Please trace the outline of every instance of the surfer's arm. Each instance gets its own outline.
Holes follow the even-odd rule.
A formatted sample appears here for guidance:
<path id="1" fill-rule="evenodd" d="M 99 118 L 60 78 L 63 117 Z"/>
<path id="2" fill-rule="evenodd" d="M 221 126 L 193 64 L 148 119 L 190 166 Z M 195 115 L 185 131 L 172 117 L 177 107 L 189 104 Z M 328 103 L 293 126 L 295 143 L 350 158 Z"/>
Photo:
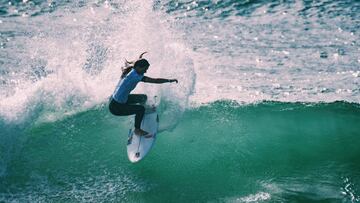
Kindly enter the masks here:
<path id="1" fill-rule="evenodd" d="M 141 81 L 143 82 L 150 83 L 162 84 L 163 83 L 170 83 L 174 82 L 178 83 L 178 80 L 176 79 L 172 79 L 156 78 L 152 78 L 145 76 L 144 76 Z"/>

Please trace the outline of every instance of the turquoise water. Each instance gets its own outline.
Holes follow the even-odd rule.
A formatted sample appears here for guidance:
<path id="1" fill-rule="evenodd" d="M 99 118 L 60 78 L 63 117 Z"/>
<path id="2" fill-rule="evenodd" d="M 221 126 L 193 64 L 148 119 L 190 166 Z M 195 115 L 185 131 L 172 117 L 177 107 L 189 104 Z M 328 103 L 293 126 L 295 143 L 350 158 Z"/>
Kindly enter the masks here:
<path id="1" fill-rule="evenodd" d="M 6 176 L 2 177 L 1 194 L 2 200 L 60 202 L 95 201 L 162 202 L 233 202 L 264 201 L 303 202 L 315 201 L 352 202 L 359 201 L 358 191 L 360 165 L 359 158 L 359 133 L 360 105 L 340 102 L 325 104 L 265 102 L 251 105 L 239 105 L 229 102 L 218 102 L 190 110 L 185 112 L 178 125 L 173 131 L 160 133 L 155 147 L 145 159 L 137 164 L 132 164 L 127 160 L 126 149 L 126 134 L 129 124 L 127 119 L 119 119 L 110 115 L 105 107 L 91 109 L 60 121 L 31 126 L 21 131 L 27 138 L 15 155 L 9 166 Z"/>
<path id="2" fill-rule="evenodd" d="M 102 0 L 86 1 L 0 0 L 0 202 L 360 202 L 360 126 L 360 50 L 359 45 L 360 5 L 358 1 L 218 1 L 144 1 Z M 127 160 L 126 143 L 131 117 L 115 117 L 108 112 L 107 101 L 118 81 L 125 58 L 131 60 L 144 51 L 150 52 L 146 56 L 151 65 L 147 74 L 152 77 L 178 78 L 180 84 L 140 84 L 134 92 L 147 94 L 151 103 L 157 103 L 160 116 L 160 132 L 154 147 L 146 158 L 137 164 L 132 164 Z"/>
<path id="3" fill-rule="evenodd" d="M 59 121 L 32 126 L 24 130 L 27 141 L 14 157 L 1 187 L 3 200 L 59 202 L 76 201 L 183 202 L 217 202 L 278 201 L 307 202 L 311 201 L 340 202 L 354 202 L 358 201 L 360 163 L 358 158 L 360 153 L 359 137 L 360 105 L 341 102 L 326 104 L 268 102 L 242 106 L 229 102 L 217 102 L 185 112 L 178 126 L 172 131 L 159 134 L 157 143 L 146 159 L 137 164 L 132 164 L 127 160 L 126 144 L 128 120 L 115 118 L 109 114 L 106 108 L 100 107 L 86 111 Z"/>

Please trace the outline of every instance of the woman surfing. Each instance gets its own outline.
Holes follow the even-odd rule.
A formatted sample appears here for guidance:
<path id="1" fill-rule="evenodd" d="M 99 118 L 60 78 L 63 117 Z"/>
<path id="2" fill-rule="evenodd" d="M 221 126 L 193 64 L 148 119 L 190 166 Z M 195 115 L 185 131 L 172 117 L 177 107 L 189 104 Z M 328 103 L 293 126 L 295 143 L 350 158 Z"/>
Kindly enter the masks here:
<path id="1" fill-rule="evenodd" d="M 143 106 L 147 100 L 147 96 L 144 94 L 129 94 L 136 86 L 139 82 L 152 83 L 158 84 L 175 82 L 178 83 L 177 79 L 152 78 L 143 75 L 147 72 L 150 65 L 148 61 L 141 57 L 147 52 L 143 52 L 136 61 L 130 62 L 126 60 L 120 80 L 117 85 L 114 92 L 111 97 L 109 105 L 109 109 L 112 114 L 118 116 L 126 116 L 135 114 L 135 122 L 134 126 L 135 128 L 134 133 L 140 136 L 144 136 L 149 139 L 152 135 L 145 131 L 141 129 L 141 122 L 143 118 L 145 111 L 145 107 Z"/>

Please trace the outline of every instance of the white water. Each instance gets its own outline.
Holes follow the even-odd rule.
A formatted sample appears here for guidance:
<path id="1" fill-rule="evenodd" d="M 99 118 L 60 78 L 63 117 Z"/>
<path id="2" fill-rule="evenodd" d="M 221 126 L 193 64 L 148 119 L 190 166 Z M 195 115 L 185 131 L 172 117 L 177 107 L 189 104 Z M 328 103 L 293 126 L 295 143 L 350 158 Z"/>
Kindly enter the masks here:
<path id="1" fill-rule="evenodd" d="M 176 78 L 181 82 L 177 85 L 169 84 L 156 86 L 142 83 L 135 92 L 147 92 L 149 96 L 160 95 L 162 99 L 170 101 L 183 110 L 187 106 L 188 98 L 192 91 L 195 80 L 193 61 L 191 57 L 191 52 L 171 28 L 162 13 L 152 11 L 152 2 L 142 3 L 138 1 L 132 1 L 125 4 L 121 11 L 114 8 L 107 4 L 100 6 L 89 5 L 74 12 L 64 10 L 36 17 L 19 18 L 3 21 L 3 30 L 15 30 L 20 26 L 19 37 L 12 38 L 6 50 L 9 57 L 5 59 L 5 74 L 1 76 L 4 81 L 2 89 L 0 102 L 1 106 L 0 116 L 10 121 L 20 121 L 33 113 L 40 108 L 43 112 L 40 119 L 51 120 L 89 108 L 107 101 L 119 79 L 125 59 L 132 60 L 137 58 L 144 51 L 149 52 L 144 56 L 152 63 L 147 75 L 151 77 Z"/>
<path id="2" fill-rule="evenodd" d="M 210 7 L 220 2 L 204 6 L 196 2 L 188 2 L 171 13 L 171 4 L 136 1 L 103 2 L 82 4 L 78 2 L 59 8 L 53 12 L 31 17 L 27 16 L 1 19 L 1 27 L 3 43 L 0 101 L 0 118 L 11 121 L 19 121 L 37 112 L 35 116 L 42 120 L 55 120 L 65 115 L 76 113 L 106 102 L 118 81 L 125 58 L 129 60 L 134 59 L 145 50 L 150 53 L 144 56 L 150 61 L 151 65 L 147 76 L 154 77 L 177 78 L 180 84 L 150 85 L 140 84 L 135 92 L 146 92 L 150 98 L 154 95 L 160 95 L 161 99 L 174 104 L 167 113 L 175 113 L 174 109 L 180 109 L 177 116 L 187 107 L 225 99 L 248 103 L 269 100 L 292 102 L 330 102 L 338 100 L 360 103 L 360 60 L 359 35 L 355 25 L 360 21 L 350 15 L 330 15 L 338 12 L 336 2 L 329 5 L 319 5 L 329 11 L 324 15 L 320 10 L 309 9 L 301 2 L 272 6 L 268 4 L 254 4 L 253 12 L 247 15 L 241 15 L 242 10 L 229 6 L 217 10 Z M 228 16 L 223 16 L 219 11 L 229 10 Z"/>

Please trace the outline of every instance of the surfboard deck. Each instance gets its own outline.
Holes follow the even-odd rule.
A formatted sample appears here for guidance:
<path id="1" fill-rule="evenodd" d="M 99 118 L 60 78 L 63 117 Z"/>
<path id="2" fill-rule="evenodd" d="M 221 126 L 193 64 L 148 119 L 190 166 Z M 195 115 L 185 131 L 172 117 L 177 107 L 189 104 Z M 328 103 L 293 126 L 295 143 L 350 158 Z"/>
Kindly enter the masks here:
<path id="1" fill-rule="evenodd" d="M 129 160 L 133 163 L 135 163 L 143 159 L 149 152 L 153 146 L 155 142 L 158 129 L 159 125 L 159 119 L 158 114 L 155 110 L 155 112 L 145 114 L 141 124 L 141 129 L 142 129 L 150 133 L 152 136 L 151 138 L 147 138 L 144 136 L 139 136 L 134 133 L 134 128 L 129 129 L 128 139 L 127 146 L 127 152 Z"/>

